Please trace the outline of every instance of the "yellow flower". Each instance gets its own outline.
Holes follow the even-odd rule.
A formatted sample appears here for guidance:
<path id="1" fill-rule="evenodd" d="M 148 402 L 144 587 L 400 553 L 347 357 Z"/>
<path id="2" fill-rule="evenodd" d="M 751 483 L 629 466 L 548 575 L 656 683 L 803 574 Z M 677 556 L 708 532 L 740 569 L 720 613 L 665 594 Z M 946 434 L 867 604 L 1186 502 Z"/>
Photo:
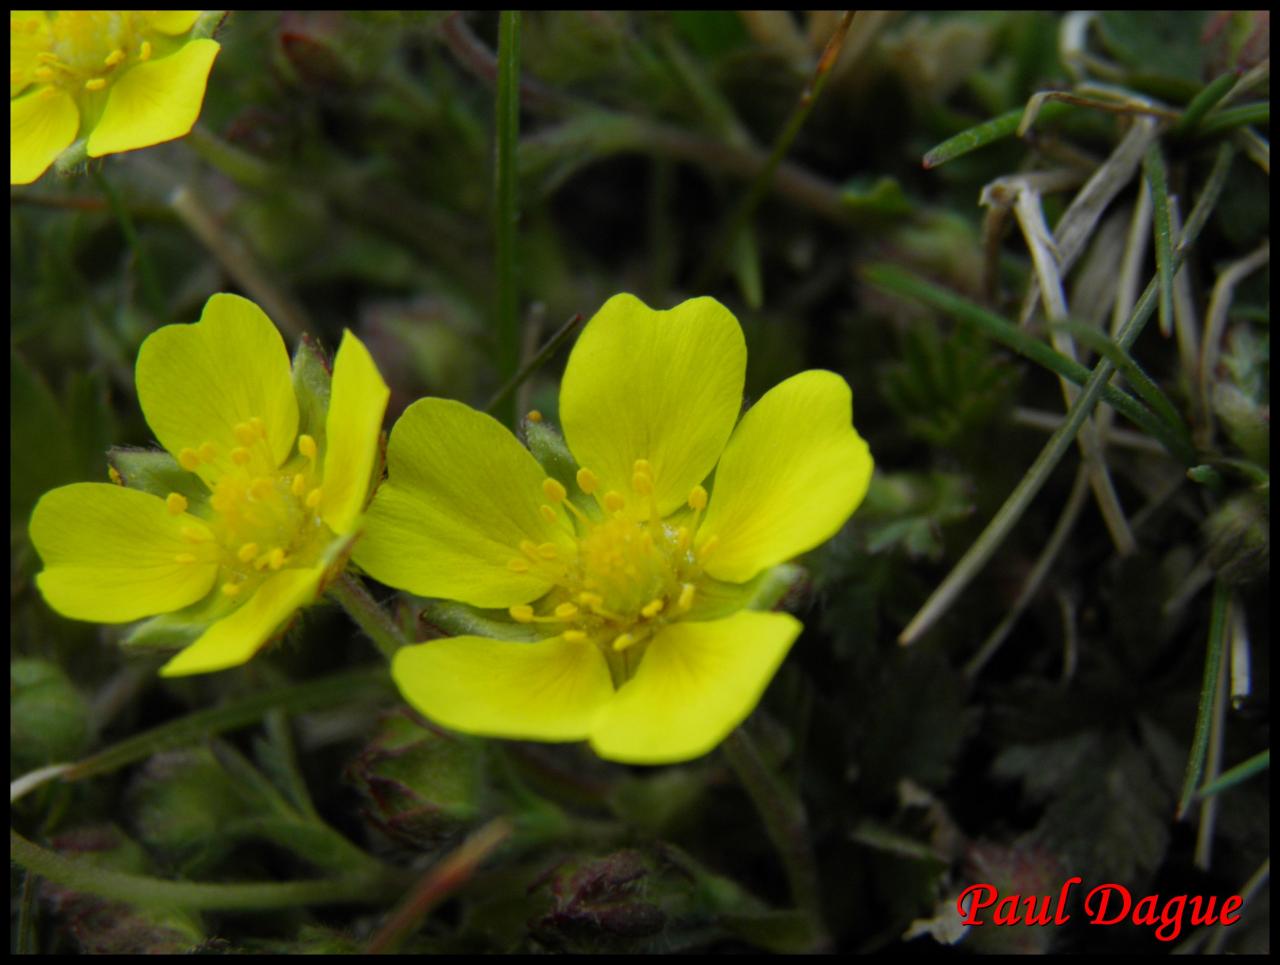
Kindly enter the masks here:
<path id="1" fill-rule="evenodd" d="M 169 453 L 135 453 L 122 464 L 124 485 L 77 483 L 45 493 L 32 514 L 29 533 L 45 567 L 36 581 L 50 607 L 66 617 L 108 623 L 124 623 L 155 616 L 134 633 L 134 641 L 165 639 L 189 644 L 160 671 L 167 676 L 207 672 L 244 664 L 298 608 L 314 600 L 328 572 L 353 540 L 368 495 L 378 452 L 381 424 L 389 392 L 364 345 L 345 331 L 328 384 L 319 361 L 303 346 L 291 377 L 289 358 L 279 331 L 255 304 L 233 294 L 210 297 L 197 324 L 165 326 L 149 336 L 140 348 L 135 376 L 139 400 L 151 430 Z"/>
<path id="2" fill-rule="evenodd" d="M 387 479 L 374 498 L 354 560 L 377 580 L 419 595 L 510 611 L 509 640 L 462 636 L 404 648 L 394 658 L 393 675 L 406 699 L 425 715 L 452 729 L 480 735 L 551 741 L 589 740 L 600 757 L 649 765 L 685 760 L 707 753 L 751 712 L 802 626 L 789 614 L 743 610 L 766 571 L 832 537 L 862 500 L 873 469 L 868 447 L 851 425 L 851 393 L 844 379 L 828 371 L 804 371 L 773 388 L 738 421 L 747 359 L 738 320 L 712 298 L 693 299 L 669 311 L 654 311 L 629 294 L 612 297 L 586 326 L 570 357 L 561 390 L 560 412 L 572 461 L 555 479 L 495 420 L 455 401 L 427 398 L 409 407 L 391 432 Z"/>
<path id="3" fill-rule="evenodd" d="M 201 11 L 120 12 L 116 11 L 11 11 L 11 185 L 35 182 L 77 137 L 87 137 L 87 154 L 96 157 L 147 147 L 188 134 L 199 114 L 209 73 L 220 47 L 211 39 L 189 39 Z"/>

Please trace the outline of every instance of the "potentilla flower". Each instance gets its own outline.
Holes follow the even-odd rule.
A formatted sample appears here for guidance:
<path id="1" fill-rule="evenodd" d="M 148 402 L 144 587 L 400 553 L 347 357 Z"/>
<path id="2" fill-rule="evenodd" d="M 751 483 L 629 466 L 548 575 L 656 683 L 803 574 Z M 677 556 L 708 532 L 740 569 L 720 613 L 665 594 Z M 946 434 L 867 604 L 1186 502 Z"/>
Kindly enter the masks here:
<path id="1" fill-rule="evenodd" d="M 393 676 L 406 699 L 427 717 L 456 730 L 480 735 L 551 741 L 588 740 L 600 757 L 650 765 L 691 759 L 712 750 L 753 709 L 802 626 L 789 614 L 744 609 L 767 571 L 833 536 L 861 502 L 873 469 L 868 447 L 851 425 L 851 392 L 845 380 L 830 371 L 804 371 L 768 391 L 739 421 L 747 353 L 740 325 L 730 312 L 712 298 L 693 299 L 669 311 L 652 311 L 631 294 L 611 298 L 585 328 L 569 359 L 559 399 L 564 436 L 576 464 L 550 476 L 499 422 L 456 401 L 428 398 L 411 405 L 393 428 L 388 447 L 388 478 L 376 494 L 353 559 L 379 581 L 420 595 L 509 611 L 510 640 L 465 635 L 404 648 L 394 657 Z"/>
<path id="2" fill-rule="evenodd" d="M 220 47 L 214 40 L 189 37 L 201 11 L 29 11 L 11 13 L 11 184 L 29 184 L 40 177 L 60 153 L 78 139 L 87 137 L 87 154 L 94 158 L 153 145 L 188 134 L 199 115 L 209 74 Z"/>
<path id="3" fill-rule="evenodd" d="M 122 485 L 80 482 L 44 494 L 32 514 L 29 535 L 45 566 L 36 583 L 50 606 L 65 617 L 107 623 L 123 623 L 163 614 L 141 626 L 150 636 L 189 643 L 160 671 L 167 676 L 200 673 L 236 666 L 249 660 L 300 607 L 311 602 L 354 538 L 370 490 L 389 391 L 364 345 L 347 330 L 334 360 L 332 380 L 297 378 L 278 330 L 254 303 L 231 294 L 210 297 L 198 324 L 165 326 L 149 336 L 140 347 L 136 373 L 138 397 L 148 424 L 169 455 L 144 453 L 136 475 L 126 464 Z"/>

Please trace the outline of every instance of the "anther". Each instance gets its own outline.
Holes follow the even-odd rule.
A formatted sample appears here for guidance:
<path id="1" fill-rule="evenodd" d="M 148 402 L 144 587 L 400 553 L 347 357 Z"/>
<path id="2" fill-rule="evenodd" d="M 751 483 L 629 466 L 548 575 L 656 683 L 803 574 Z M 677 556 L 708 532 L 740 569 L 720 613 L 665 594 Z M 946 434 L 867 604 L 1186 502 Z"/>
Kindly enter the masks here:
<path id="1" fill-rule="evenodd" d="M 180 533 L 183 538 L 189 542 L 194 543 L 202 543 L 207 541 L 209 537 L 206 531 L 197 527 L 188 525 L 181 528 Z"/>
<path id="2" fill-rule="evenodd" d="M 283 565 L 286 560 L 286 554 L 283 548 L 279 547 L 275 547 L 268 553 L 268 564 L 272 570 L 279 570 Z"/>
<path id="3" fill-rule="evenodd" d="M 140 47 L 139 54 L 139 59 L 143 61 L 148 61 L 152 54 L 152 44 L 148 41 L 143 41 Z"/>
<path id="4" fill-rule="evenodd" d="M 509 612 L 512 618 L 518 622 L 523 623 L 528 623 L 534 621 L 534 611 L 532 606 L 526 604 L 509 606 Z"/>
<path id="5" fill-rule="evenodd" d="M 539 512 L 546 521 L 554 524 L 559 522 L 559 517 L 553 507 L 546 504 L 541 504 L 539 508 Z"/>
<path id="6" fill-rule="evenodd" d="M 125 60 L 126 56 L 125 52 L 121 49 L 117 48 L 110 53 L 104 60 L 104 65 L 109 68 L 113 67 Z"/>
<path id="7" fill-rule="evenodd" d="M 257 433 L 254 427 L 248 422 L 241 422 L 236 425 L 233 430 L 236 437 L 242 446 L 252 446 L 257 439 Z"/>
<path id="8" fill-rule="evenodd" d="M 691 583 L 687 583 L 683 585 L 677 604 L 677 609 L 682 612 L 688 611 L 693 605 L 695 594 L 695 586 Z"/>
<path id="9" fill-rule="evenodd" d="M 653 489 L 653 485 L 652 478 L 647 474 L 636 470 L 632 477 L 632 487 L 635 492 L 642 496 L 646 496 L 652 493 Z"/>
<path id="10" fill-rule="evenodd" d="M 221 591 L 226 597 L 233 598 L 239 594 L 243 587 L 243 583 L 227 582 L 221 586 Z"/>
<path id="11" fill-rule="evenodd" d="M 102 90 L 107 86 L 107 82 L 105 78 L 93 78 L 85 82 L 84 87 L 85 90 L 94 92 Z"/>
<path id="12" fill-rule="evenodd" d="M 314 438 L 308 434 L 303 434 L 298 437 L 297 443 L 299 452 L 308 460 L 315 460 L 317 453 L 317 445 Z"/>
<path id="13" fill-rule="evenodd" d="M 690 539 L 690 532 L 688 527 L 682 526 L 677 529 L 677 546 L 680 552 L 686 551 L 688 547 Z"/>
<path id="14" fill-rule="evenodd" d="M 708 500 L 708 494 L 706 489 L 700 485 L 696 485 L 690 492 L 687 501 L 689 507 L 699 512 L 706 508 Z"/>
<path id="15" fill-rule="evenodd" d="M 166 508 L 169 514 L 175 516 L 180 515 L 185 512 L 188 506 L 188 500 L 182 495 L 175 492 L 170 492 L 166 498 Z"/>
<path id="16" fill-rule="evenodd" d="M 307 495 L 305 499 L 305 504 L 307 508 L 314 509 L 319 506 L 323 496 L 322 489 L 317 487 L 311 490 Z"/>
<path id="17" fill-rule="evenodd" d="M 187 564 L 196 562 L 197 557 L 195 555 L 188 553 L 181 553 L 174 556 L 174 561 L 180 564 Z"/>
<path id="18" fill-rule="evenodd" d="M 178 461 L 182 468 L 192 472 L 197 469 L 200 463 L 200 458 L 198 452 L 192 448 L 188 447 L 182 449 L 178 455 Z"/>
<path id="19" fill-rule="evenodd" d="M 526 539 L 520 541 L 519 548 L 526 556 L 538 558 L 538 546 L 531 540 Z"/>
<path id="20" fill-rule="evenodd" d="M 661 612 L 665 605 L 665 600 L 661 598 L 656 598 L 641 608 L 641 614 L 647 619 L 651 619 L 656 616 Z"/>
<path id="21" fill-rule="evenodd" d="M 248 563 L 252 561 L 259 553 L 259 547 L 257 543 L 249 542 L 242 545 L 237 552 L 237 557 L 241 562 Z"/>
<path id="22" fill-rule="evenodd" d="M 529 422 L 538 423 L 543 421 L 542 413 L 538 410 L 534 409 L 529 411 L 526 417 Z"/>
<path id="23" fill-rule="evenodd" d="M 603 599 L 600 595 L 586 591 L 584 591 L 578 594 L 578 599 L 581 604 L 588 607 L 595 607 L 603 604 Z"/>
<path id="24" fill-rule="evenodd" d="M 54 73 L 50 67 L 46 66 L 37 67 L 33 74 L 38 81 L 47 81 L 52 80 Z"/>
<path id="25" fill-rule="evenodd" d="M 566 499 L 567 491 L 563 485 L 556 479 L 548 477 L 542 482 L 542 489 L 547 498 L 554 503 L 559 503 Z"/>
<path id="26" fill-rule="evenodd" d="M 294 475 L 291 485 L 291 491 L 294 496 L 301 498 L 307 490 L 307 480 L 305 474 L 299 473 Z"/>
<path id="27" fill-rule="evenodd" d="M 584 631 L 571 629 L 563 631 L 562 636 L 565 641 L 573 643 L 585 641 L 587 639 L 587 635 Z"/>
<path id="28" fill-rule="evenodd" d="M 269 498 L 272 494 L 274 490 L 274 485 L 272 480 L 267 477 L 259 477 L 254 479 L 248 488 L 248 492 L 251 499 L 255 501 L 263 501 Z"/>
<path id="29" fill-rule="evenodd" d="M 216 445 L 211 442 L 205 442 L 199 448 L 198 452 L 201 461 L 208 463 L 217 460 L 218 450 Z"/>
<path id="30" fill-rule="evenodd" d="M 636 640 L 632 634 L 624 632 L 614 639 L 612 643 L 612 647 L 615 652 L 621 652 L 634 644 Z"/>
<path id="31" fill-rule="evenodd" d="M 625 498 L 613 489 L 604 494 L 603 503 L 606 510 L 610 512 L 617 512 L 624 508 L 625 504 Z"/>
<path id="32" fill-rule="evenodd" d="M 508 570 L 514 573 L 525 573 L 529 571 L 530 565 L 527 561 L 521 558 L 513 558 L 508 561 L 507 566 Z"/>
<path id="33" fill-rule="evenodd" d="M 248 420 L 249 425 L 258 437 L 264 439 L 266 438 L 266 428 L 265 423 L 260 417 L 254 416 Z"/>
<path id="34" fill-rule="evenodd" d="M 554 612 L 557 617 L 563 620 L 570 619 L 578 614 L 579 608 L 574 604 L 569 602 L 565 602 L 560 604 L 556 607 Z"/>
<path id="35" fill-rule="evenodd" d="M 249 450 L 241 445 L 232 449 L 230 455 L 233 462 L 242 466 L 247 464 L 251 458 L 251 454 Z"/>
<path id="36" fill-rule="evenodd" d="M 653 474 L 651 464 L 647 459 L 642 458 L 636 460 L 633 464 L 633 472 L 643 474 L 652 477 Z"/>
<path id="37" fill-rule="evenodd" d="M 122 477 L 119 472 L 114 466 L 109 464 L 108 467 L 108 477 L 112 483 L 119 486 L 123 486 L 124 482 Z"/>
<path id="38" fill-rule="evenodd" d="M 559 551 L 555 544 L 548 542 L 539 545 L 537 548 L 537 553 L 542 559 L 549 560 L 556 560 L 559 555 Z"/>
<path id="39" fill-rule="evenodd" d="M 591 495 L 597 489 L 599 482 L 598 478 L 590 469 L 582 468 L 576 472 L 576 480 L 580 489 L 584 494 Z"/>

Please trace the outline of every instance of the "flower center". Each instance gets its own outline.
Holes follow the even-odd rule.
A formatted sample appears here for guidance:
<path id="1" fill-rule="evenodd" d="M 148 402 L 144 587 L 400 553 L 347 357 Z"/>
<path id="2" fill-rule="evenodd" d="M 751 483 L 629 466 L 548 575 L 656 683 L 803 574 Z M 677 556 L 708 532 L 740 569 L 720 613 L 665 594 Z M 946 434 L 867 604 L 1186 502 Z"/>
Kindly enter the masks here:
<path id="1" fill-rule="evenodd" d="M 580 469 L 576 477 L 580 490 L 593 500 L 589 514 L 568 499 L 566 488 L 554 479 L 546 478 L 542 487 L 548 502 L 541 506 L 544 517 L 558 523 L 564 520 L 554 507 L 562 504 L 574 520 L 572 547 L 550 542 L 537 545 L 528 540 L 520 545 L 521 554 L 507 563 L 512 572 L 530 572 L 546 576 L 555 586 L 536 606 L 527 604 L 510 607 L 509 613 L 517 622 L 556 625 L 566 640 L 591 640 L 604 651 L 619 683 L 631 674 L 643 645 L 659 627 L 684 617 L 693 606 L 703 574 L 702 561 L 714 548 L 714 539 L 695 552 L 693 538 L 708 496 L 703 486 L 695 486 L 687 500 L 692 513 L 682 524 L 660 520 L 653 497 L 653 473 L 647 459 L 635 462 L 630 493 L 598 492 L 598 478 L 588 469 Z M 637 511 L 647 504 L 647 515 L 641 520 Z"/>
<path id="2" fill-rule="evenodd" d="M 255 587 L 270 573 L 288 567 L 313 567 L 333 535 L 318 514 L 322 498 L 316 441 L 308 434 L 297 437 L 298 458 L 289 461 L 285 467 L 276 468 L 262 418 L 254 417 L 235 426 L 234 431 L 238 444 L 225 454 L 213 441 L 182 450 L 177 457 L 181 466 L 191 472 L 204 467 L 213 469 L 211 515 L 206 521 L 214 539 L 193 527 L 183 533 L 193 545 L 192 552 L 178 555 L 178 562 L 219 562 L 222 594 L 234 598 Z M 166 501 L 169 511 L 176 515 L 186 511 L 188 502 L 180 493 L 170 493 Z"/>
<path id="3" fill-rule="evenodd" d="M 49 19 L 45 47 L 35 53 L 34 67 L 29 77 L 18 78 L 19 69 L 11 65 L 11 82 L 17 84 L 33 80 L 74 93 L 81 91 L 100 91 L 107 87 L 115 72 L 128 61 L 145 62 L 152 56 L 152 44 L 141 36 L 142 18 L 133 12 L 83 11 L 57 11 Z M 39 33 L 41 27 L 35 20 L 11 20 L 11 32 Z"/>

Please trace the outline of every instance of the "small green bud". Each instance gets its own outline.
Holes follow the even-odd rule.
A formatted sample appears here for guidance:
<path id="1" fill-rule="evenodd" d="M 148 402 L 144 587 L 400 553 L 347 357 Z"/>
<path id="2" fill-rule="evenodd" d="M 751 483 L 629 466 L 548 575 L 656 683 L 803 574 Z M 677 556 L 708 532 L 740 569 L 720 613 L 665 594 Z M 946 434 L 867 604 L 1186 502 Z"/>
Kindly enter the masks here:
<path id="1" fill-rule="evenodd" d="M 18 659 L 11 662 L 11 777 L 47 764 L 74 761 L 86 752 L 90 734 L 88 708 L 82 697 L 60 668 L 50 662 L 37 659 Z"/>

